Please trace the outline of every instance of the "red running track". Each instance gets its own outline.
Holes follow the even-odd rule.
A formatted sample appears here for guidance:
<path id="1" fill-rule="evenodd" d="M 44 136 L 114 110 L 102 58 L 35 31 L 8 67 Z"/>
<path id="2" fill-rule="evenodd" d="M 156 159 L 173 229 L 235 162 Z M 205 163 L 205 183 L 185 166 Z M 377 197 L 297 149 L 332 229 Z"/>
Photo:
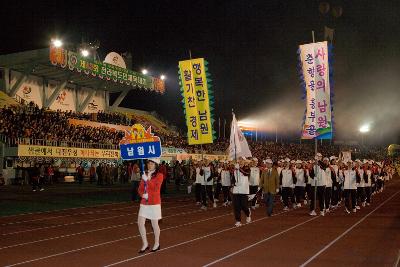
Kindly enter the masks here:
<path id="1" fill-rule="evenodd" d="M 343 208 L 339 208 L 323 217 L 319 216 L 313 217 L 308 216 L 308 208 L 304 208 L 282 212 L 282 206 L 278 203 L 273 217 L 266 217 L 263 206 L 252 213 L 253 222 L 238 228 L 233 227 L 234 221 L 231 207 L 220 207 L 201 212 L 191 199 L 167 199 L 163 204 L 163 219 L 161 223 L 161 250 L 155 253 L 137 254 L 137 250 L 141 247 L 141 241 L 136 224 L 138 204 L 120 203 L 82 208 L 4 217 L 0 218 L 0 266 L 194 266 L 394 266 L 399 259 L 400 245 L 400 182 L 394 179 L 382 193 L 375 195 L 371 206 L 363 208 L 355 214 L 345 215 Z M 148 226 L 150 244 L 152 242 L 151 227 Z"/>

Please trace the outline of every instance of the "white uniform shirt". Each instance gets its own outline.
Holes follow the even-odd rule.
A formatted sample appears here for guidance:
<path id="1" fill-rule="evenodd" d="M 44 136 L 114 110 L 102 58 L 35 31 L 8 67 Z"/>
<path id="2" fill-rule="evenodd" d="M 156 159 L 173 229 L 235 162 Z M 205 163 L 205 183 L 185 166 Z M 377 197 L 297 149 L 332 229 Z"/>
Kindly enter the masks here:
<path id="1" fill-rule="evenodd" d="M 332 187 L 332 172 L 330 168 L 328 166 L 325 171 L 326 185 L 326 187 Z"/>
<path id="2" fill-rule="evenodd" d="M 340 176 L 344 179 L 344 189 L 357 189 L 356 184 L 356 171 L 354 170 L 344 170 L 340 172 L 339 175 Z"/>
<path id="3" fill-rule="evenodd" d="M 371 187 L 372 180 L 371 179 L 372 175 L 372 171 L 370 170 L 366 170 L 367 179 L 367 183 L 365 183 L 365 187 Z"/>
<path id="4" fill-rule="evenodd" d="M 358 171 L 360 178 L 360 183 L 357 184 L 357 187 L 365 187 L 364 174 L 364 170 L 362 169 L 358 169 Z"/>
<path id="5" fill-rule="evenodd" d="M 224 186 L 231 186 L 230 172 L 227 170 L 222 170 L 221 173 L 221 185 Z"/>
<path id="6" fill-rule="evenodd" d="M 260 175 L 260 169 L 257 167 L 251 167 L 250 170 L 250 174 L 249 185 L 252 186 L 257 186 L 259 185 Z"/>
<path id="7" fill-rule="evenodd" d="M 326 174 L 324 170 L 319 166 L 317 165 L 316 167 L 314 164 L 314 172 L 316 180 L 317 186 L 326 186 Z M 312 185 L 314 185 L 313 183 Z"/>
<path id="8" fill-rule="evenodd" d="M 232 192 L 234 194 L 249 194 L 249 177 L 242 174 L 239 170 L 235 170 L 234 172 L 235 180 L 236 182 Z"/>
<path id="9" fill-rule="evenodd" d="M 207 181 L 211 176 L 211 169 L 208 165 L 207 167 L 203 167 L 204 175 L 204 177 L 202 185 L 213 185 L 213 179 L 209 180 L 211 181 Z"/>
<path id="10" fill-rule="evenodd" d="M 200 169 L 201 171 L 200 167 L 196 167 L 196 178 L 195 183 L 200 184 L 202 184 L 204 180 L 204 175 L 200 175 Z"/>
<path id="11" fill-rule="evenodd" d="M 294 185 L 293 182 L 293 178 L 291 169 L 282 169 L 281 173 L 282 177 L 282 187 L 292 187 Z"/>
<path id="12" fill-rule="evenodd" d="M 310 176 L 310 172 L 307 168 L 306 173 L 308 177 L 307 185 L 308 184 L 312 186 L 314 186 L 314 179 Z"/>
<path id="13" fill-rule="evenodd" d="M 305 173 L 304 169 L 301 168 L 301 169 L 296 168 L 295 171 L 297 181 L 296 182 L 296 186 L 304 187 L 306 186 L 305 181 Z"/>

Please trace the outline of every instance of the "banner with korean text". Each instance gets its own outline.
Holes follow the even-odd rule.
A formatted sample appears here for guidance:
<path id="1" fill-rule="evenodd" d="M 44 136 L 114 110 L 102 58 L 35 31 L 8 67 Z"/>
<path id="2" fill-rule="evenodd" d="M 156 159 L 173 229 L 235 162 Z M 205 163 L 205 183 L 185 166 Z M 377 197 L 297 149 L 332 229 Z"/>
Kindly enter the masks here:
<path id="1" fill-rule="evenodd" d="M 116 83 L 125 84 L 129 86 L 149 89 L 162 94 L 165 92 L 165 83 L 162 79 L 145 75 L 141 73 L 103 62 L 93 60 L 80 55 L 79 53 L 61 48 L 51 46 L 49 56 L 51 64 L 64 68 L 68 68 L 69 70 L 95 77 L 108 81 L 112 81 Z"/>
<path id="2" fill-rule="evenodd" d="M 63 147 L 45 146 L 27 145 L 23 145 L 19 144 L 18 147 L 18 157 L 39 157 L 62 158 L 76 158 L 99 159 L 107 159 L 118 160 L 120 157 L 120 150 L 98 149 L 85 148 Z"/>
<path id="3" fill-rule="evenodd" d="M 301 45 L 299 48 L 299 57 L 301 69 L 301 78 L 303 87 L 306 93 L 306 109 L 301 138 L 304 139 L 332 139 L 332 112 L 331 97 L 330 72 L 328 46 L 327 42 L 320 42 Z"/>
<path id="4" fill-rule="evenodd" d="M 212 126 L 214 121 L 213 116 L 213 93 L 211 89 L 211 80 L 207 72 L 207 62 L 202 58 L 179 61 L 179 76 L 182 94 L 183 98 L 182 102 L 184 107 L 186 122 L 188 130 L 188 141 L 189 145 L 213 143 L 215 133 Z"/>

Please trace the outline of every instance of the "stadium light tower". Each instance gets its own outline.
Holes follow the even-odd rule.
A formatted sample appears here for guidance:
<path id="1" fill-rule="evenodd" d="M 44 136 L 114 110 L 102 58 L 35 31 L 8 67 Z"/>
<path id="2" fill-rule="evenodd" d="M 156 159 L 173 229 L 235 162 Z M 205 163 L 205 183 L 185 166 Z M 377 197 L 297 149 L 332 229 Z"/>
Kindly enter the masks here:
<path id="1" fill-rule="evenodd" d="M 144 75 L 148 74 L 148 70 L 147 69 L 143 69 L 142 72 L 143 76 Z"/>
<path id="2" fill-rule="evenodd" d="M 362 125 L 359 129 L 360 133 L 364 133 L 362 134 L 369 132 L 370 130 L 370 125 L 368 124 L 364 124 L 366 125 Z"/>
<path id="3" fill-rule="evenodd" d="M 63 44 L 63 42 L 59 39 L 53 39 L 52 42 L 53 45 L 58 48 L 62 46 Z"/>
<path id="4" fill-rule="evenodd" d="M 83 57 L 87 57 L 89 55 L 89 51 L 86 49 L 82 49 L 81 52 L 81 54 Z"/>
<path id="5" fill-rule="evenodd" d="M 370 130 L 370 126 L 369 124 L 366 124 L 362 125 L 359 129 L 360 134 L 361 132 L 362 142 L 362 146 L 364 146 L 364 135 L 368 133 Z"/>
<path id="6" fill-rule="evenodd" d="M 165 75 L 161 75 L 160 78 L 161 80 L 165 80 L 166 78 L 166 76 Z"/>

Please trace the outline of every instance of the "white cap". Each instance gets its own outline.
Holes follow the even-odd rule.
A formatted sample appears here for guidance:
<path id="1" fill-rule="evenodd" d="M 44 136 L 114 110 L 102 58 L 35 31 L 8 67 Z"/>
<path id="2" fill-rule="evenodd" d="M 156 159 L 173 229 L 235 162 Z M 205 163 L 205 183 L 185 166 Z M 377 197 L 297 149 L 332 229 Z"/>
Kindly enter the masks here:
<path id="1" fill-rule="evenodd" d="M 325 161 L 329 161 L 329 158 L 326 157 L 322 160 Z"/>
<path id="2" fill-rule="evenodd" d="M 273 163 L 271 159 L 267 159 L 263 162 L 272 164 Z"/>
<path id="3" fill-rule="evenodd" d="M 151 161 L 155 163 L 160 164 L 160 158 L 149 158 L 148 161 Z"/>
<path id="4" fill-rule="evenodd" d="M 330 159 L 331 160 L 333 160 L 338 159 L 334 156 L 331 156 Z"/>
<path id="5" fill-rule="evenodd" d="M 294 163 L 298 164 L 302 164 L 302 161 L 300 160 L 296 160 L 296 162 Z"/>

